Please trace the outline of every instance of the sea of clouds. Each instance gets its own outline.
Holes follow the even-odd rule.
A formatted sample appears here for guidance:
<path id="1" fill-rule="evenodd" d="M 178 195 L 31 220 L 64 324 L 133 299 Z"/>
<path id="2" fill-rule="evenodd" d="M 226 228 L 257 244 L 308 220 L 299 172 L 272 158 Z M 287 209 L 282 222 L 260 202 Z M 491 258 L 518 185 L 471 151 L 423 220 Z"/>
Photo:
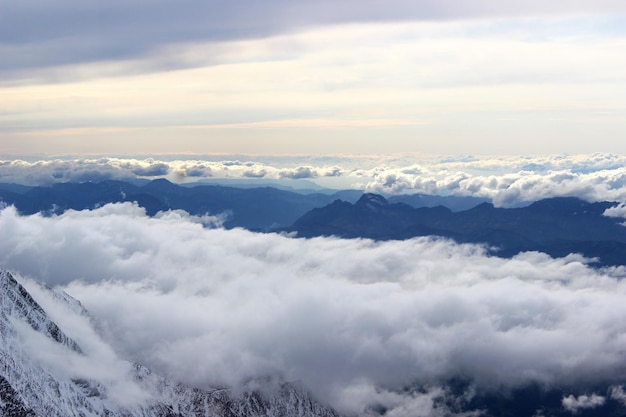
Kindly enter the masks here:
<path id="1" fill-rule="evenodd" d="M 558 260 L 541 253 L 523 253 L 510 260 L 487 256 L 483 247 L 430 238 L 383 242 L 329 238 L 300 239 L 277 234 L 259 234 L 240 229 L 211 228 L 211 217 L 198 218 L 179 211 L 150 218 L 136 204 L 112 204 L 90 211 L 69 211 L 59 216 L 20 216 L 12 206 L 0 211 L 0 264 L 48 285 L 58 287 L 81 301 L 118 357 L 139 362 L 167 376 L 195 386 L 240 386 L 254 378 L 277 377 L 304 383 L 319 398 L 347 414 L 364 413 L 373 407 L 384 407 L 391 416 L 437 415 L 437 399 L 447 396 L 446 382 L 458 376 L 472 381 L 472 388 L 481 392 L 514 388 L 533 382 L 548 387 L 591 387 L 599 383 L 615 386 L 612 391 L 563 397 L 563 406 L 571 410 L 601 405 L 607 396 L 622 401 L 626 396 L 621 388 L 626 370 L 626 285 L 624 268 L 592 269 L 576 254 Z M 408 385 L 426 387 L 420 391 L 402 392 Z"/>
<path id="2" fill-rule="evenodd" d="M 97 158 L 93 159 L 59 159 L 32 161 L 16 159 L 0 161 L 0 182 L 33 185 L 48 185 L 59 182 L 101 181 L 108 179 L 126 180 L 166 178 L 177 183 L 223 180 L 247 181 L 251 185 L 267 186 L 268 181 L 296 186 L 295 180 L 314 181 L 318 186 L 336 189 L 354 188 L 376 193 L 399 194 L 419 193 L 441 195 L 475 196 L 491 199 L 496 206 L 508 207 L 556 196 L 575 196 L 591 201 L 611 201 L 626 202 L 626 156 L 599 153 L 591 155 L 564 155 L 513 157 L 451 157 L 416 155 L 410 156 L 385 155 L 365 156 L 346 155 L 318 157 L 304 156 L 263 157 L 210 155 L 193 159 L 173 157 L 160 159 Z M 311 187 L 309 182 L 300 188 Z"/>

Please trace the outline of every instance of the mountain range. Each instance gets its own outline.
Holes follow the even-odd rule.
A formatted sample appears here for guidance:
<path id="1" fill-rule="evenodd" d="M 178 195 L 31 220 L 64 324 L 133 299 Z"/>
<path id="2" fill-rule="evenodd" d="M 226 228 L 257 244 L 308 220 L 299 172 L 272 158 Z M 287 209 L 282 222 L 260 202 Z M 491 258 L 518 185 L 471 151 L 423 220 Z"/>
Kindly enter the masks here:
<path id="1" fill-rule="evenodd" d="M 207 185 L 183 186 L 172 183 L 164 179 L 159 179 L 140 185 L 128 182 L 110 180 L 99 182 L 69 183 L 60 183 L 49 186 L 30 187 L 17 184 L 0 184 L 0 201 L 8 205 L 14 205 L 21 214 L 32 214 L 40 212 L 47 214 L 59 214 L 69 209 L 79 210 L 95 208 L 109 203 L 129 201 L 138 203 L 150 216 L 160 211 L 175 209 L 181 209 L 195 215 L 227 213 L 224 224 L 226 228 L 241 227 L 252 230 L 266 231 L 291 225 L 301 216 L 314 208 L 322 207 L 338 199 L 349 202 L 356 202 L 364 192 L 357 190 L 345 190 L 328 193 L 305 193 L 283 190 L 271 187 L 243 188 L 218 185 Z M 418 194 L 409 196 L 390 196 L 391 201 L 403 201 L 416 207 L 445 205 L 454 210 L 462 210 L 475 206 L 485 200 L 472 197 L 432 196 Z"/>
<path id="2" fill-rule="evenodd" d="M 626 261 L 626 228 L 623 224 L 624 219 L 604 216 L 605 211 L 618 203 L 604 202 L 590 203 L 574 197 L 560 197 L 541 200 L 523 208 L 497 208 L 489 203 L 482 203 L 468 210 L 454 212 L 444 206 L 415 208 L 403 203 L 391 203 L 382 196 L 374 194 L 364 194 L 355 204 L 338 200 L 324 207 L 313 209 L 284 230 L 288 232 L 297 232 L 298 237 L 335 236 L 343 238 L 368 238 L 377 240 L 404 239 L 420 236 L 436 236 L 453 239 L 461 243 L 477 243 L 487 245 L 490 252 L 498 256 L 509 257 L 524 251 L 541 251 L 558 258 L 573 253 L 579 253 L 590 258 L 596 258 L 596 265 L 623 265 Z"/>
<path id="3" fill-rule="evenodd" d="M 267 187 L 241 188 L 213 185 L 181 186 L 160 178 L 142 185 L 110 180 L 94 183 L 61 183 L 46 187 L 30 187 L 14 184 L 0 184 L 0 203 L 15 206 L 21 214 L 59 214 L 69 209 L 79 210 L 96 208 L 109 203 L 131 201 L 146 209 L 148 216 L 163 211 L 181 209 L 195 215 L 222 214 L 224 228 L 240 227 L 261 232 L 296 232 L 298 237 L 333 236 L 345 238 L 368 238 L 377 240 L 404 239 L 420 236 L 436 236 L 452 239 L 460 243 L 485 244 L 491 254 L 508 258 L 523 251 L 540 251 L 558 258 L 575 252 L 593 259 L 597 266 L 626 265 L 626 230 L 623 219 L 604 216 L 605 210 L 618 204 L 613 202 L 588 202 L 572 197 L 560 197 L 541 200 L 524 207 L 498 208 L 478 197 L 432 196 L 422 194 L 385 196 L 354 190 L 307 194 Z"/>

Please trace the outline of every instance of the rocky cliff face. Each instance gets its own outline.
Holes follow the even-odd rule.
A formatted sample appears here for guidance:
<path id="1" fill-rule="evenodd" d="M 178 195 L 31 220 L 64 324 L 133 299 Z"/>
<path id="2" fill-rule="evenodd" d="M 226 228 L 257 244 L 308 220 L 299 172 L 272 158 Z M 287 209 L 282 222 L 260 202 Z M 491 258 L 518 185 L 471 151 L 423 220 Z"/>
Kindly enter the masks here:
<path id="1" fill-rule="evenodd" d="M 204 389 L 192 388 L 165 378 L 140 365 L 124 361 L 108 350 L 102 340 L 82 346 L 72 335 L 72 329 L 62 329 L 10 271 L 0 269 L 0 416 L 81 417 L 96 416 L 119 417 L 180 417 L 184 416 L 249 417 L 273 416 L 324 417 L 338 417 L 335 411 L 313 399 L 306 389 L 298 385 L 279 381 L 256 382 L 255 386 L 236 396 L 227 388 Z M 43 288 L 41 293 L 46 295 L 47 305 L 54 305 L 79 326 L 90 326 L 90 319 L 81 304 L 66 294 Z M 91 334 L 98 335 L 92 325 Z"/>

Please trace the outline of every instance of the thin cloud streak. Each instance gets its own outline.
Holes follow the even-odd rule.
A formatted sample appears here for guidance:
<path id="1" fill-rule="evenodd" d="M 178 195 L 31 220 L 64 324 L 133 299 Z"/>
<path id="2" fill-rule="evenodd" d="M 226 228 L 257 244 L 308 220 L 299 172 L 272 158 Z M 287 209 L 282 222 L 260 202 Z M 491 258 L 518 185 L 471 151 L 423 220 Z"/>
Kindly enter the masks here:
<path id="1" fill-rule="evenodd" d="M 353 120 L 323 120 L 304 119 L 300 120 L 283 120 L 245 123 L 227 124 L 203 125 L 181 126 L 181 128 L 198 129 L 237 129 L 260 128 L 267 128 L 271 129 L 280 128 L 296 128 L 301 127 L 325 129 L 334 128 L 367 127 L 374 128 L 378 127 L 401 126 L 409 126 L 421 124 L 428 124 L 428 121 L 410 120 L 387 120 L 383 119 Z"/>

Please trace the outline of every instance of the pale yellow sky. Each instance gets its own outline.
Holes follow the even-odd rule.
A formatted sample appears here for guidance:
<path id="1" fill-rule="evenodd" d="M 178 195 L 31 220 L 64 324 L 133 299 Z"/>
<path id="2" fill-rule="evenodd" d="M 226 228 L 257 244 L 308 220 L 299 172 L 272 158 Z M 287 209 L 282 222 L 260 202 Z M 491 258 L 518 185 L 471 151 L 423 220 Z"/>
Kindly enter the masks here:
<path id="1" fill-rule="evenodd" d="M 381 153 L 397 152 L 506 154 L 543 153 L 626 152 L 624 137 L 626 130 L 626 33 L 582 30 L 584 26 L 616 23 L 608 17 L 485 20 L 337 25 L 250 40 L 172 44 L 141 58 L 67 65 L 34 71 L 17 80 L 0 83 L 0 150 L 1 154 L 162 153 Z M 164 61 L 181 63 L 179 69 L 155 69 Z"/>

